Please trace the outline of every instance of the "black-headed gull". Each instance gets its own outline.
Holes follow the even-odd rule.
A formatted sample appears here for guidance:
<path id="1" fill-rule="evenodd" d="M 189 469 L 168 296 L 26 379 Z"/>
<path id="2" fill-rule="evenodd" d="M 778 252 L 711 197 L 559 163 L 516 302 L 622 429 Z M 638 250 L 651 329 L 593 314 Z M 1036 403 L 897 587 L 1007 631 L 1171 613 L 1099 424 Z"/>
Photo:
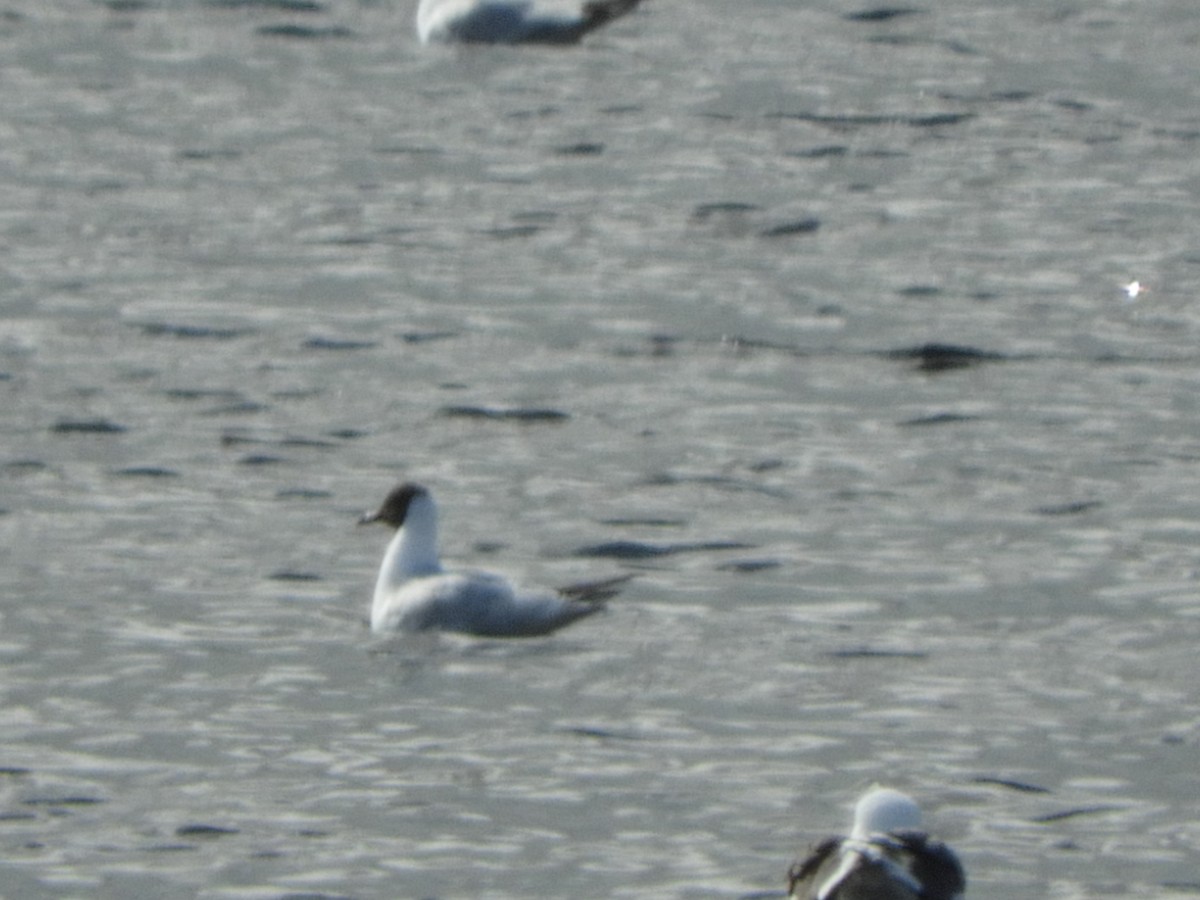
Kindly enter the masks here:
<path id="1" fill-rule="evenodd" d="M 789 897 L 793 900 L 961 900 L 965 890 L 965 877 L 959 859 L 949 847 L 928 837 L 921 829 L 921 815 L 917 804 L 905 794 L 887 788 L 872 788 L 857 802 L 851 836 L 826 839 L 815 847 L 807 858 L 795 864 L 789 872 Z"/>
<path id="2" fill-rule="evenodd" d="M 417 14 L 417 31 L 421 43 L 524 43 L 567 44 L 576 43 L 589 32 L 633 10 L 641 0 L 585 0 L 576 12 L 542 8 L 531 0 L 421 0 Z"/>
<path id="3" fill-rule="evenodd" d="M 390 492 L 377 512 L 362 515 L 359 524 L 379 522 L 398 529 L 388 546 L 377 579 L 371 613 L 371 629 L 376 632 L 440 630 L 494 637 L 519 637 L 543 635 L 604 609 L 604 601 L 618 593 L 621 585 L 634 576 L 628 575 L 551 590 L 520 588 L 502 576 L 482 571 L 446 572 L 439 560 L 437 508 L 430 491 L 419 485 L 405 482 Z"/>

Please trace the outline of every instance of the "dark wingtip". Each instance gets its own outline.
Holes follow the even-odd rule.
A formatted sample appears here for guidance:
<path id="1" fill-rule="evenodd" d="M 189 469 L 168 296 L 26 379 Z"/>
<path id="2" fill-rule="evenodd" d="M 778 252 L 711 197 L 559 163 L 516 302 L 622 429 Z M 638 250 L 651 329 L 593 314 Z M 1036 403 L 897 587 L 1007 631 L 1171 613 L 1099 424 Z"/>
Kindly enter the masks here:
<path id="1" fill-rule="evenodd" d="M 604 25 L 633 11 L 642 0 L 590 0 L 583 5 L 584 32 L 589 31 Z"/>
<path id="2" fill-rule="evenodd" d="M 633 573 L 626 574 L 596 581 L 583 582 L 565 586 L 558 589 L 558 593 L 565 598 L 576 601 L 601 606 L 607 600 L 618 595 L 625 584 L 637 576 Z"/>

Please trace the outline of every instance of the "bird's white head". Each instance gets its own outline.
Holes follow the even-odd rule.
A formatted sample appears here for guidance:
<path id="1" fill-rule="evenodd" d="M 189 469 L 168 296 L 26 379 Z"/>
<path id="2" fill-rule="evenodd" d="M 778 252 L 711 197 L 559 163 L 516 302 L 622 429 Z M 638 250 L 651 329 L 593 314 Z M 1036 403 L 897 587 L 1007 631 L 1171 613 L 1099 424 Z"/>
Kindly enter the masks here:
<path id="1" fill-rule="evenodd" d="M 921 827 L 921 812 L 915 801 L 903 793 L 887 788 L 873 788 L 861 797 L 856 805 L 854 825 L 851 836 L 856 839 L 864 840 L 875 834 L 886 834 L 901 830 L 915 830 Z"/>

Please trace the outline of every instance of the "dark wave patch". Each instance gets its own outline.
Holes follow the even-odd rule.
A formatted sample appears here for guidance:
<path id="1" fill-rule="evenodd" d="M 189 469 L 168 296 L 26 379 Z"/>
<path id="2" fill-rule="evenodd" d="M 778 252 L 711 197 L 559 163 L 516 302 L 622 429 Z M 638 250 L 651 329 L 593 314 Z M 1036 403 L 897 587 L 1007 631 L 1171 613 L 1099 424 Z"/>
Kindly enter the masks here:
<path id="1" fill-rule="evenodd" d="M 733 201 L 724 201 L 699 204 L 693 210 L 691 218 L 696 222 L 704 222 L 716 216 L 743 215 L 760 210 L 760 206 L 749 203 Z"/>
<path id="2" fill-rule="evenodd" d="M 281 454 L 280 450 L 328 450 L 337 449 L 341 444 L 327 440 L 299 436 L 265 437 L 242 430 L 228 430 L 221 435 L 221 445 L 227 448 L 248 448 L 246 454 L 238 459 L 239 466 L 252 466 L 256 467 L 271 466 L 289 462 L 289 457 Z"/>
<path id="3" fill-rule="evenodd" d="M 687 520 L 683 519 L 658 518 L 654 517 L 620 517 L 600 520 L 600 524 L 617 527 L 660 527 L 673 528 L 682 527 L 687 524 Z"/>
<path id="4" fill-rule="evenodd" d="M 555 148 L 556 155 L 573 156 L 596 156 L 602 154 L 605 149 L 605 144 L 600 142 L 580 142 L 572 144 L 564 145 Z"/>
<path id="5" fill-rule="evenodd" d="M 269 405 L 247 399 L 238 399 L 203 410 L 203 415 L 212 416 L 246 415 L 259 413 L 269 409 Z"/>
<path id="6" fill-rule="evenodd" d="M 897 293 L 901 296 L 906 298 L 919 299 L 935 297 L 942 293 L 942 289 L 938 286 L 934 285 L 920 284 L 913 284 L 900 289 Z"/>
<path id="7" fill-rule="evenodd" d="M 838 659 L 898 659 L 923 660 L 928 658 L 928 652 L 912 650 L 903 650 L 865 646 L 838 649 L 827 652 L 828 657 Z"/>
<path id="8" fill-rule="evenodd" d="M 821 159 L 843 157 L 849 153 L 849 147 L 845 145 L 823 145 L 785 153 L 785 157 L 800 159 Z"/>
<path id="9" fill-rule="evenodd" d="M 132 466 L 123 468 L 116 471 L 115 474 L 121 477 L 152 478 L 162 479 L 179 477 L 180 473 L 176 470 L 164 467 L 154 466 Z"/>
<path id="10" fill-rule="evenodd" d="M 631 560 L 653 558 L 670 555 L 674 551 L 671 547 L 634 541 L 614 541 L 593 545 L 588 545 L 575 550 L 575 556 L 594 558 L 607 558 Z"/>
<path id="11" fill-rule="evenodd" d="M 878 7 L 844 14 L 842 18 L 847 21 L 873 23 L 891 21 L 898 18 L 921 14 L 921 10 L 909 7 Z"/>
<path id="12" fill-rule="evenodd" d="M 49 468 L 48 464 L 41 460 L 33 459 L 18 459 L 3 463 L 0 467 L 0 471 L 16 475 L 23 475 L 36 473 L 45 471 Z"/>
<path id="13" fill-rule="evenodd" d="M 281 400 L 309 400 L 321 395 L 324 389 L 319 387 L 311 387 L 307 388 L 293 388 L 274 391 L 270 394 L 273 398 Z"/>
<path id="14" fill-rule="evenodd" d="M 941 99 L 954 102 L 979 103 L 1004 103 L 1023 102 L 1038 96 L 1035 92 L 1027 90 L 1012 90 L 994 91 L 981 94 L 972 94 L 952 92 L 940 92 L 936 95 Z"/>
<path id="15" fill-rule="evenodd" d="M 1121 810 L 1122 807 L 1111 804 L 1099 804 L 1091 806 L 1077 807 L 1033 817 L 1031 821 L 1035 823 L 1043 824 L 1061 821 L 1081 816 L 1102 814 Z"/>
<path id="16" fill-rule="evenodd" d="M 1086 500 L 1082 501 L 1076 501 L 1059 504 L 1051 504 L 1038 507 L 1032 511 L 1036 514 L 1051 517 L 1057 517 L 1075 515 L 1090 511 L 1103 506 L 1102 501 L 1094 500 Z"/>
<path id="17" fill-rule="evenodd" d="M 979 417 L 970 415 L 946 412 L 916 417 L 898 423 L 899 427 L 928 427 L 977 421 Z"/>
<path id="18" fill-rule="evenodd" d="M 965 345 L 931 342 L 915 346 L 886 351 L 883 355 L 891 359 L 913 362 L 919 370 L 933 373 L 965 368 L 988 362 L 1002 361 L 1010 358 L 1002 354 Z"/>
<path id="19" fill-rule="evenodd" d="M 335 449 L 341 446 L 338 442 L 323 439 L 295 435 L 275 436 L 262 436 L 240 429 L 227 429 L 221 436 L 220 440 L 222 447 L 260 447 L 266 449 L 280 448 L 293 449 L 311 449 L 322 450 Z"/>
<path id="20" fill-rule="evenodd" d="M 297 436 L 290 436 L 280 439 L 279 445 L 285 447 L 311 448 L 318 449 L 331 449 L 335 448 L 339 445 L 334 442 L 317 438 L 313 438 Z"/>
<path id="21" fill-rule="evenodd" d="M 993 785 L 1024 793 L 1050 793 L 1050 789 L 1036 784 L 998 777 L 990 776 L 976 776 L 970 780 L 976 784 Z"/>
<path id="22" fill-rule="evenodd" d="M 876 127 L 901 125 L 916 128 L 929 128 L 958 125 L 975 118 L 974 114 L 966 112 L 951 112 L 928 114 L 822 114 L 803 112 L 770 113 L 770 117 L 797 120 L 838 130 L 848 130 L 866 127 Z"/>
<path id="23" fill-rule="evenodd" d="M 227 430 L 221 435 L 220 442 L 223 447 L 232 447 L 242 445 L 246 445 L 265 444 L 270 442 L 266 439 L 257 437 L 241 431 L 231 430 Z"/>
<path id="24" fill-rule="evenodd" d="M 732 541 L 687 542 L 660 544 L 627 540 L 618 540 L 577 548 L 573 554 L 579 557 L 630 560 L 640 560 L 664 557 L 684 553 L 711 552 L 752 549 L 754 545 Z"/>
<path id="25" fill-rule="evenodd" d="M 317 582 L 322 580 L 322 576 L 316 573 L 304 571 L 290 570 L 279 570 L 266 576 L 269 580 L 293 583 L 304 583 Z"/>
<path id="26" fill-rule="evenodd" d="M 302 345 L 304 349 L 311 350 L 343 352 L 350 351 L 355 351 L 375 348 L 378 344 L 374 341 L 357 339 L 348 339 L 317 336 L 306 339 Z"/>
<path id="27" fill-rule="evenodd" d="M 333 496 L 332 492 L 327 490 L 307 488 L 287 488 L 278 490 L 275 495 L 276 499 L 315 500 L 328 499 Z"/>
<path id="28" fill-rule="evenodd" d="M 294 40 L 338 40 L 356 37 L 354 30 L 341 26 L 314 27 L 290 23 L 281 24 L 260 26 L 254 31 L 258 35 L 264 37 Z"/>
<path id="29" fill-rule="evenodd" d="M 1160 127 L 1150 129 L 1150 133 L 1157 137 L 1162 137 L 1187 143 L 1195 142 L 1200 139 L 1200 129 L 1186 128 L 1164 128 Z"/>
<path id="30" fill-rule="evenodd" d="M 177 827 L 174 834 L 178 837 L 189 838 L 203 838 L 210 839 L 239 834 L 239 829 L 205 824 L 189 824 Z"/>
<path id="31" fill-rule="evenodd" d="M 648 487 L 670 487 L 688 484 L 699 484 L 736 492 L 748 492 L 781 499 L 788 496 L 785 491 L 747 479 L 737 478 L 726 475 L 709 475 L 705 474 L 689 475 L 682 475 L 670 472 L 657 472 L 649 475 L 643 482 Z"/>
<path id="32" fill-rule="evenodd" d="M 185 401 L 205 400 L 212 401 L 234 402 L 242 400 L 242 395 L 237 391 L 229 389 L 207 389 L 174 388 L 165 390 L 163 394 L 169 399 Z"/>
<path id="33" fill-rule="evenodd" d="M 504 542 L 483 540 L 472 543 L 472 549 L 475 553 L 482 554 L 495 554 L 507 548 L 508 544 Z"/>
<path id="34" fill-rule="evenodd" d="M 252 329 L 241 327 L 222 327 L 184 324 L 167 322 L 146 322 L 135 325 L 145 334 L 152 337 L 166 337 L 193 340 L 215 340 L 219 341 L 232 340 L 252 333 Z"/>
<path id="35" fill-rule="evenodd" d="M 446 151 L 441 147 L 412 144 L 402 144 L 398 143 L 378 147 L 374 152 L 383 155 L 414 156 L 443 156 Z"/>
<path id="36" fill-rule="evenodd" d="M 451 418 L 515 422 L 523 424 L 558 423 L 567 421 L 570 417 L 568 413 L 551 408 L 524 407 L 500 408 L 466 405 L 443 406 L 439 411 L 440 415 Z"/>
<path id="37" fill-rule="evenodd" d="M 199 148 L 180 150 L 177 154 L 177 159 L 190 162 L 227 161 L 238 159 L 243 155 L 241 151 L 229 149 Z"/>
<path id="38" fill-rule="evenodd" d="M 614 740 L 627 741 L 633 741 L 642 739 L 638 735 L 632 732 L 616 730 L 597 726 L 581 725 L 577 726 L 568 726 L 561 729 L 563 733 L 591 739 L 606 741 Z"/>
<path id="39" fill-rule="evenodd" d="M 280 464 L 287 461 L 284 457 L 272 454 L 262 453 L 253 453 L 243 456 L 238 460 L 238 464 L 243 465 L 257 467 L 262 467 Z"/>
<path id="40" fill-rule="evenodd" d="M 773 559 L 746 559 L 742 560 L 735 560 L 721 564 L 716 567 L 718 571 L 726 571 L 741 574 L 752 574 L 777 568 L 782 565 L 780 561 Z"/>
<path id="41" fill-rule="evenodd" d="M 84 795 L 64 795 L 62 796 L 40 796 L 28 798 L 22 801 L 23 805 L 30 806 L 56 808 L 81 807 L 99 805 L 106 801 L 96 797 Z"/>
<path id="42" fill-rule="evenodd" d="M 128 429 L 123 425 L 106 418 L 96 418 L 94 419 L 61 419 L 51 426 L 51 431 L 56 434 L 81 434 L 108 435 L 125 433 Z"/>
<path id="43" fill-rule="evenodd" d="M 561 108 L 553 104 L 546 104 L 539 107 L 513 110 L 506 113 L 505 118 L 515 121 L 524 121 L 536 119 L 548 119 L 556 116 L 561 113 Z"/>
<path id="44" fill-rule="evenodd" d="M 256 9 L 277 12 L 304 13 L 317 13 L 326 11 L 325 5 L 315 0 L 203 0 L 204 5 L 218 9 L 239 10 L 251 10 Z"/>
<path id="45" fill-rule="evenodd" d="M 498 240 L 520 239 L 532 237 L 540 233 L 544 228 L 539 224 L 514 224 L 512 225 L 498 226 L 484 230 L 482 234 Z"/>
<path id="46" fill-rule="evenodd" d="M 652 334 L 647 339 L 647 345 L 649 349 L 649 355 L 653 357 L 662 358 L 673 356 L 679 343 L 679 339 L 673 335 L 663 334 Z"/>
<path id="47" fill-rule="evenodd" d="M 978 56 L 979 52 L 975 47 L 961 41 L 953 40 L 936 40 L 923 35 L 913 35 L 889 33 L 887 34 L 874 34 L 868 38 L 869 43 L 897 47 L 924 47 L 929 46 L 941 48 L 960 55 Z"/>
<path id="48" fill-rule="evenodd" d="M 446 330 L 440 331 L 434 330 L 432 331 L 413 331 L 401 333 L 399 336 L 402 341 L 409 344 L 418 344 L 444 340 L 458 337 L 460 333 L 453 331 Z"/>
<path id="49" fill-rule="evenodd" d="M 760 231 L 758 236 L 768 238 L 793 237 L 806 235 L 814 233 L 820 229 L 821 223 L 819 219 L 814 217 L 808 217 L 771 226 Z"/>
<path id="50" fill-rule="evenodd" d="M 1066 98 L 1052 100 L 1053 105 L 1070 112 L 1079 113 L 1089 112 L 1095 110 L 1095 105 L 1091 102 Z"/>

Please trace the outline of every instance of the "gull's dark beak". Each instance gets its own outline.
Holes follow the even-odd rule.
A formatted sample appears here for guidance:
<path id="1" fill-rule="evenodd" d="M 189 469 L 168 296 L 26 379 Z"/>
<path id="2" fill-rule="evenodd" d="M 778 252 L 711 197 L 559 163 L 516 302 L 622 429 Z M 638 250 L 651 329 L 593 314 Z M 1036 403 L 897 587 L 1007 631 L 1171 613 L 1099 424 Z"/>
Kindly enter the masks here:
<path id="1" fill-rule="evenodd" d="M 380 521 L 380 515 L 378 511 L 366 512 L 361 515 L 357 522 L 359 526 L 371 524 Z"/>

